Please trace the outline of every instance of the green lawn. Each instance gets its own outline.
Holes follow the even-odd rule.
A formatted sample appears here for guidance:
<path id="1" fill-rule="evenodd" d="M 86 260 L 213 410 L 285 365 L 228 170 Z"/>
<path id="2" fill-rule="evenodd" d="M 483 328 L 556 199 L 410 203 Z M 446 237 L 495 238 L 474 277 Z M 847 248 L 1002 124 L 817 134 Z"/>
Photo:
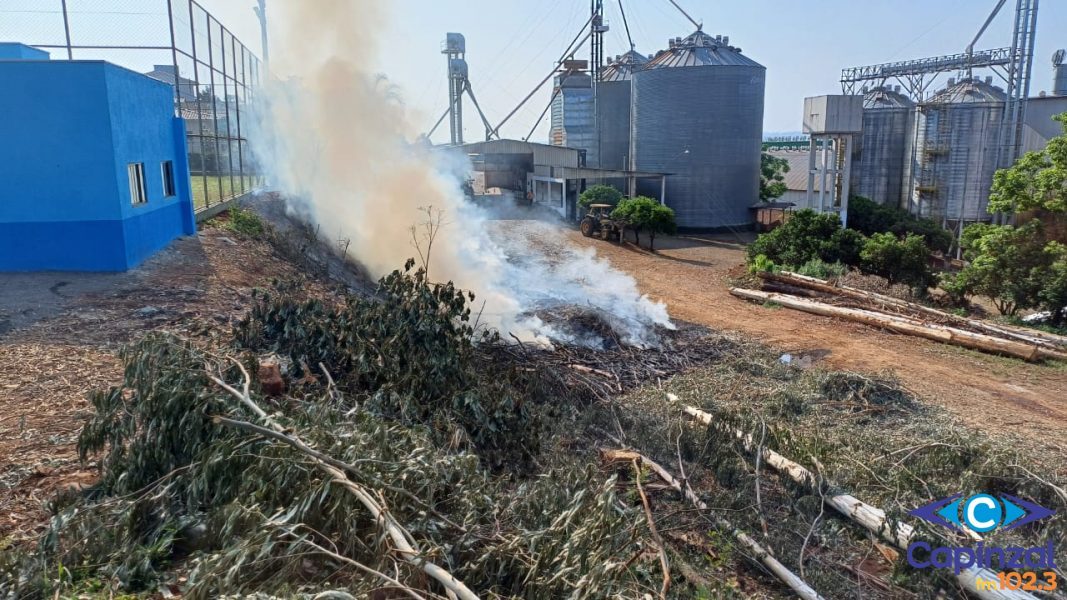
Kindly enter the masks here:
<path id="1" fill-rule="evenodd" d="M 241 175 L 228 176 L 192 174 L 191 179 L 191 186 L 195 209 L 199 210 L 249 191 L 255 187 L 257 178 L 252 176 L 244 176 L 242 186 L 242 179 Z"/>

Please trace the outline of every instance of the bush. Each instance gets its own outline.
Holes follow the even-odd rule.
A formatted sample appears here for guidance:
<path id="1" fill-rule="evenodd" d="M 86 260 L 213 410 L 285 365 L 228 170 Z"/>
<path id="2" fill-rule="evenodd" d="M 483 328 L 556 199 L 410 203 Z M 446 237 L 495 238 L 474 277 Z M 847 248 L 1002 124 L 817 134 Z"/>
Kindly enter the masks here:
<path id="1" fill-rule="evenodd" d="M 229 220 L 227 226 L 230 230 L 250 238 L 257 239 L 261 238 L 265 231 L 266 227 L 260 216 L 250 209 L 233 206 L 228 211 Z"/>
<path id="2" fill-rule="evenodd" d="M 781 270 L 779 266 L 762 254 L 758 254 L 750 260 L 748 269 L 750 273 L 755 274 L 765 272 L 769 272 L 773 273 Z"/>
<path id="3" fill-rule="evenodd" d="M 760 235 L 748 249 L 749 261 L 762 254 L 770 261 L 781 266 L 795 268 L 816 259 L 829 263 L 839 262 L 848 265 L 857 265 L 864 242 L 864 236 L 857 231 L 842 228 L 836 215 L 804 209 L 796 212 L 793 217 L 774 230 Z"/>
<path id="4" fill-rule="evenodd" d="M 644 230 L 649 234 L 649 248 L 654 250 L 654 238 L 657 233 L 673 233 L 677 230 L 674 211 L 668 207 L 651 198 L 643 196 L 639 196 L 635 198 L 622 200 L 612 213 L 611 217 L 626 224 L 630 228 L 634 230 L 635 242 L 639 242 L 639 231 Z"/>
<path id="5" fill-rule="evenodd" d="M 825 262 L 819 259 L 813 259 L 793 270 L 797 273 L 806 276 L 822 279 L 835 279 L 843 276 L 847 273 L 848 267 L 840 262 L 830 263 Z"/>
<path id="6" fill-rule="evenodd" d="M 921 236 L 929 248 L 943 252 L 948 252 L 953 242 L 952 234 L 930 219 L 918 218 L 901 208 L 894 206 L 884 206 L 862 196 L 852 196 L 849 202 L 848 227 L 869 236 L 879 233 L 890 232 L 901 238 L 911 233 Z"/>
<path id="7" fill-rule="evenodd" d="M 614 187 L 607 185 L 598 184 L 590 187 L 583 191 L 579 196 L 578 202 L 579 206 L 585 208 L 592 204 L 608 204 L 614 206 L 618 205 L 623 198 L 622 193 Z"/>
<path id="8" fill-rule="evenodd" d="M 891 284 L 902 283 L 910 285 L 923 295 L 928 287 L 937 282 L 928 265 L 929 251 L 922 237 L 910 233 L 902 239 L 891 233 L 876 233 L 869 238 L 861 253 L 861 268 L 866 272 L 883 277 Z"/>

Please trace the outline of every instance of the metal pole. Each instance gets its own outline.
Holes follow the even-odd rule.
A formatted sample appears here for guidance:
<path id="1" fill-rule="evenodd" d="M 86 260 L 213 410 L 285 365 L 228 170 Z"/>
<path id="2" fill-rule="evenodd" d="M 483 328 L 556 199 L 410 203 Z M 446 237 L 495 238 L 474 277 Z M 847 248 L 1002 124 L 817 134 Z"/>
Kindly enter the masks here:
<path id="1" fill-rule="evenodd" d="M 196 134 L 200 156 L 200 174 L 203 184 L 203 191 L 205 208 L 211 205 L 207 190 L 208 186 L 206 170 L 204 163 L 203 115 L 200 93 L 199 68 L 200 64 L 196 48 L 196 31 L 193 4 L 190 0 L 186 0 L 188 6 L 193 66 L 194 82 L 196 86 L 195 94 L 197 115 L 197 126 L 198 130 Z M 191 135 L 187 127 L 187 136 Z"/>
<path id="2" fill-rule="evenodd" d="M 66 46 L 68 56 L 68 60 L 73 60 L 72 47 L 69 22 L 69 18 L 66 0 L 62 0 L 62 10 L 64 23 Z"/>
<path id="3" fill-rule="evenodd" d="M 218 175 L 219 167 L 219 158 L 220 150 L 218 136 L 218 127 L 217 122 L 218 116 L 215 80 L 214 53 L 212 46 L 212 27 L 211 23 L 215 18 L 206 12 L 208 29 L 207 36 L 209 56 L 208 64 L 209 70 L 211 91 L 212 113 L 212 138 L 214 142 L 216 153 L 214 159 L 216 176 L 218 184 L 219 197 L 220 203 L 223 199 L 222 178 Z M 221 33 L 221 23 L 220 25 L 220 35 Z"/>
<path id="4" fill-rule="evenodd" d="M 234 45 L 233 36 L 220 22 L 220 48 L 222 52 L 222 70 L 223 98 L 226 117 L 226 143 L 228 162 L 228 175 L 230 183 L 230 193 L 232 197 L 236 195 L 236 190 L 233 179 L 233 150 L 232 145 L 233 137 L 231 127 L 231 116 L 229 95 L 227 90 L 228 86 L 228 72 L 227 65 L 229 58 L 233 58 L 233 49 Z M 231 42 L 231 50 L 228 56 L 225 51 L 227 35 Z M 236 69 L 235 62 L 232 68 Z"/>
<path id="5" fill-rule="evenodd" d="M 261 29 L 261 40 L 263 59 L 263 63 L 269 72 L 269 57 L 268 36 L 267 23 L 266 0 L 258 0 L 258 6 L 253 8 L 259 20 Z"/>
<path id="6" fill-rule="evenodd" d="M 809 140 L 809 160 L 808 179 L 806 199 L 807 208 L 813 208 L 816 161 L 816 156 L 817 148 L 816 139 L 813 134 Z"/>
<path id="7" fill-rule="evenodd" d="M 176 115 L 180 116 L 180 106 L 181 102 L 180 85 L 180 77 L 177 59 L 176 40 L 172 0 L 167 0 L 168 17 L 171 45 L 172 59 L 174 70 L 175 106 Z"/>

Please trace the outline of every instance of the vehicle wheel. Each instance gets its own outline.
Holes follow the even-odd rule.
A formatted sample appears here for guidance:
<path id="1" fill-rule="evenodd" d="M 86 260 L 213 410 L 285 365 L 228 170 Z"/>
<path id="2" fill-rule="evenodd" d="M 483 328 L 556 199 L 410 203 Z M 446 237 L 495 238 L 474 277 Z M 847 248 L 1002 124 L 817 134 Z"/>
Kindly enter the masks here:
<path id="1" fill-rule="evenodd" d="M 582 219 L 580 226 L 580 230 L 583 236 L 588 237 L 592 237 L 594 233 L 594 224 L 591 219 Z"/>

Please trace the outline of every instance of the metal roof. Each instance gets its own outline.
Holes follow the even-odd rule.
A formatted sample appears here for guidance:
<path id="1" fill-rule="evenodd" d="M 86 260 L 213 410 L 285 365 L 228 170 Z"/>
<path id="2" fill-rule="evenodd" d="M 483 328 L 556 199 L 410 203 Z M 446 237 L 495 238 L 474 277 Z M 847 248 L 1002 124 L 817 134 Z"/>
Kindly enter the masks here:
<path id="1" fill-rule="evenodd" d="M 634 69 L 649 62 L 648 58 L 633 50 L 615 58 L 615 59 L 601 71 L 601 81 L 624 81 L 629 80 Z"/>
<path id="2" fill-rule="evenodd" d="M 721 36 L 714 37 L 699 30 L 684 38 L 672 40 L 669 49 L 658 52 L 648 63 L 643 66 L 642 70 L 662 68 L 700 66 L 748 66 L 763 67 L 759 63 L 741 54 L 740 48 L 729 46 L 726 39 Z"/>
<path id="3" fill-rule="evenodd" d="M 992 103 L 1005 102 L 1006 94 L 1003 89 L 992 85 L 992 83 L 976 79 L 966 79 L 956 82 L 950 81 L 946 87 L 928 99 L 924 104 Z"/>
<path id="4" fill-rule="evenodd" d="M 784 159 L 788 162 L 790 169 L 784 176 L 784 182 L 790 191 L 807 191 L 809 163 L 809 151 L 806 149 L 802 151 L 798 150 L 794 151 L 775 151 L 769 152 L 772 156 Z M 815 185 L 815 189 L 818 190 L 820 186 L 820 177 L 816 177 Z"/>
<path id="5" fill-rule="evenodd" d="M 544 165 L 562 167 L 577 167 L 579 162 L 579 152 L 578 148 L 572 148 L 511 139 L 495 139 L 495 140 L 472 142 L 464 144 L 460 147 L 464 153 L 471 154 L 531 154 L 534 165 Z"/>
<path id="6" fill-rule="evenodd" d="M 910 108 L 914 106 L 914 102 L 904 94 L 895 91 L 887 87 L 880 86 L 867 91 L 864 95 L 863 107 L 865 110 L 878 109 L 893 109 Z"/>

